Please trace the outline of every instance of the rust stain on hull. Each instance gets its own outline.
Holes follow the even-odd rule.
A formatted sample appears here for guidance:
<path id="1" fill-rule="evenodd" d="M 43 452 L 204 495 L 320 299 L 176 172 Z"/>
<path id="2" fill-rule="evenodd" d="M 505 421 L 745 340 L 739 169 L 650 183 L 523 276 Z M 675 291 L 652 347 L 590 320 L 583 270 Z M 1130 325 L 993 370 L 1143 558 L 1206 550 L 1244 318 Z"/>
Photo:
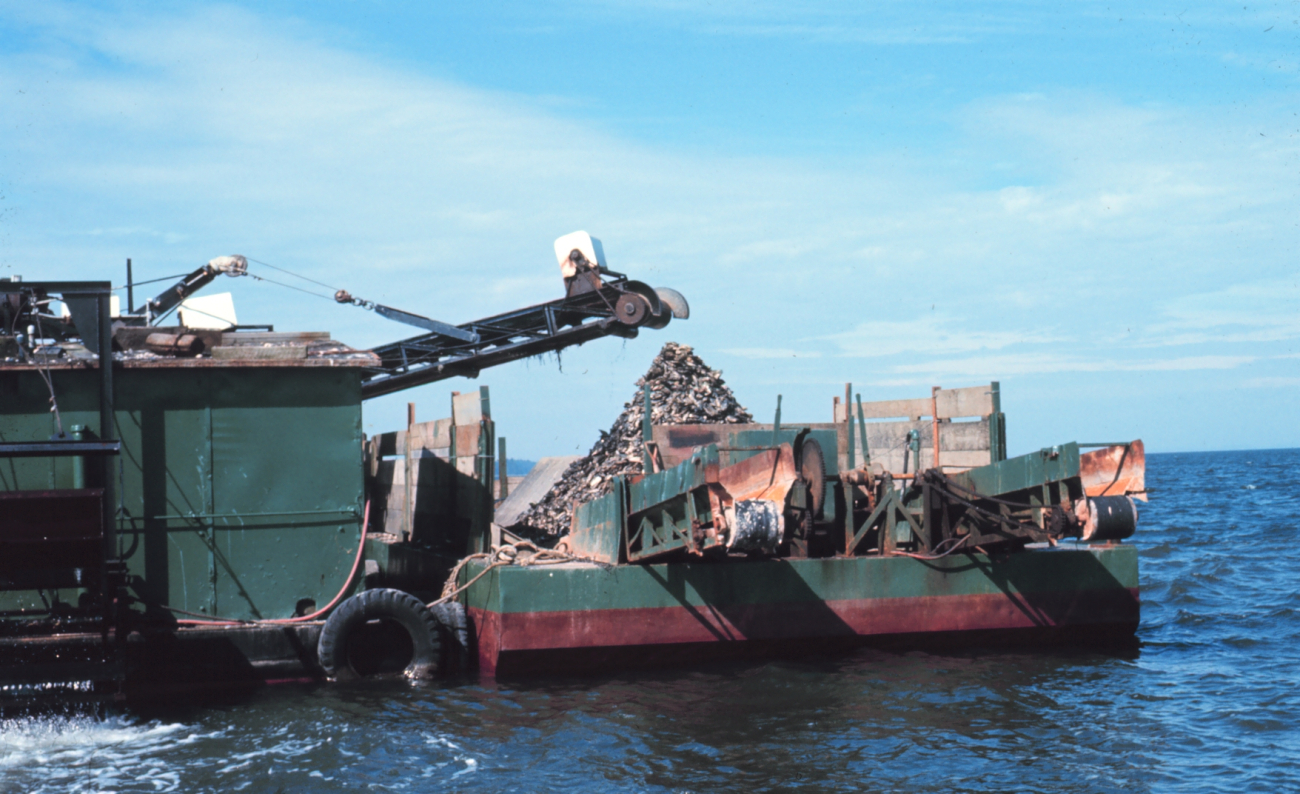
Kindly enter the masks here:
<path id="1" fill-rule="evenodd" d="M 1126 444 L 1110 446 L 1080 455 L 1080 476 L 1087 495 L 1091 497 L 1128 495 L 1147 502 L 1145 479 L 1145 458 L 1144 445 L 1140 439 Z"/>

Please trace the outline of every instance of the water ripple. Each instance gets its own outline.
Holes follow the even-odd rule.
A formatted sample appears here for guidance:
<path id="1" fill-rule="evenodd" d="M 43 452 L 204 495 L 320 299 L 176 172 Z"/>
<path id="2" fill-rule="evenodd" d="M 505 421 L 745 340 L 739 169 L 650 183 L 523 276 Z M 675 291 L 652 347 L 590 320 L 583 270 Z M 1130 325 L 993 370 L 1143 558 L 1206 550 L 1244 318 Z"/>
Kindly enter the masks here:
<path id="1" fill-rule="evenodd" d="M 1224 792 L 1300 790 L 1300 554 L 1296 518 L 1300 500 L 1300 450 L 1149 456 L 1153 501 L 1141 508 L 1142 647 L 1134 653 L 968 651 L 950 654 L 864 652 L 828 659 L 615 675 L 597 679 L 417 686 L 391 682 L 269 690 L 239 704 L 110 717 L 15 720 L 0 724 L 0 790 L 33 792 L 552 791 L 829 791 Z"/>

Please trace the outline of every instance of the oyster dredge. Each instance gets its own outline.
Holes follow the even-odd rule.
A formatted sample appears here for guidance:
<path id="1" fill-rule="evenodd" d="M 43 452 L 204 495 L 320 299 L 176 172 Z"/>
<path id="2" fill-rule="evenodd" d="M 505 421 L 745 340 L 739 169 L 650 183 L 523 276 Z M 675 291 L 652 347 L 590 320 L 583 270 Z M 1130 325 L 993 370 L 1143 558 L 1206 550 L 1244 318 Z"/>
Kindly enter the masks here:
<path id="1" fill-rule="evenodd" d="M 230 295 L 193 296 L 218 278 L 257 278 L 244 256 L 220 257 L 179 278 L 156 296 L 136 306 L 129 259 L 125 311 L 108 281 L 0 280 L 0 697 L 142 692 L 323 676 L 317 653 L 325 618 L 374 599 L 375 559 L 367 556 L 366 470 L 363 464 L 362 402 L 369 398 L 610 336 L 629 338 L 689 314 L 685 298 L 669 288 L 656 289 L 607 268 L 599 241 L 580 231 L 554 243 L 565 289 L 559 299 L 456 326 L 355 297 L 342 290 L 328 297 L 421 329 L 419 335 L 367 351 L 351 349 L 323 332 L 282 333 L 269 326 L 236 325 Z M 445 545 L 453 563 L 491 518 L 491 410 L 474 395 L 473 427 L 460 428 L 447 482 L 462 492 L 449 498 Z M 418 643 L 429 670 L 439 668 L 437 632 Z"/>
<path id="2" fill-rule="evenodd" d="M 507 675 L 696 661 L 717 657 L 787 655 L 868 644 L 1001 643 L 1131 643 L 1139 621 L 1137 549 L 1121 542 L 1137 528 L 1136 499 L 1145 499 L 1143 443 L 1115 444 L 1063 444 L 1007 459 L 999 385 L 934 391 L 926 398 L 877 402 L 834 398 L 831 423 L 782 424 L 779 404 L 772 425 L 739 423 L 655 424 L 656 401 L 681 394 L 646 378 L 641 391 L 641 472 L 612 477 L 605 494 L 577 505 L 555 553 L 533 552 L 521 543 L 467 560 L 445 591 L 466 603 L 481 671 Z M 578 461 L 573 469 L 602 471 L 611 466 Z M 596 445 L 617 448 L 613 432 Z"/>
<path id="3" fill-rule="evenodd" d="M 580 231 L 555 241 L 564 298 L 456 326 L 338 292 L 332 298 L 422 329 L 421 336 L 358 351 L 319 333 L 236 325 L 228 296 L 192 297 L 220 275 L 256 278 L 244 257 L 215 258 L 137 309 L 130 289 L 122 312 L 108 282 L 0 281 L 0 691 L 4 698 L 142 696 L 181 690 L 400 672 L 415 678 L 467 672 L 519 675 L 650 664 L 685 664 L 716 656 L 791 654 L 880 642 L 1131 642 L 1139 617 L 1136 549 L 1122 542 L 1137 526 L 1135 499 L 1145 499 L 1143 444 L 1064 444 L 1008 460 L 998 384 L 943 390 L 915 400 L 864 402 L 847 388 L 826 423 L 784 423 L 758 424 L 688 347 L 667 344 L 621 418 L 585 460 L 545 459 L 511 489 L 486 387 L 451 397 L 449 418 L 417 423 L 412 405 L 406 429 L 363 438 L 360 411 L 365 399 L 608 336 L 630 337 L 690 316 L 684 297 L 607 270 L 599 241 Z"/>

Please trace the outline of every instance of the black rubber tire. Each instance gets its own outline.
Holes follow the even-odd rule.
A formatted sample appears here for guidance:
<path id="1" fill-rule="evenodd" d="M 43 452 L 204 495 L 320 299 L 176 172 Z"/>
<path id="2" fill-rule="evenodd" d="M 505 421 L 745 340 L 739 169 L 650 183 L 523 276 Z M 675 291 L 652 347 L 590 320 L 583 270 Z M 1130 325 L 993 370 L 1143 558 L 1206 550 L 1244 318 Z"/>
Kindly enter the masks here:
<path id="1" fill-rule="evenodd" d="M 470 643 L 470 636 L 467 613 L 463 604 L 454 601 L 434 606 L 433 611 L 444 632 L 443 656 L 446 672 L 452 674 L 463 672 L 469 668 L 472 657 Z"/>
<path id="2" fill-rule="evenodd" d="M 320 665 L 330 678 L 336 680 L 354 680 L 361 677 L 352 665 L 349 649 L 349 636 L 366 626 L 370 620 L 388 620 L 401 626 L 409 635 L 413 650 L 412 657 L 402 674 L 411 679 L 433 678 L 440 672 L 442 638 L 438 619 L 422 602 L 410 594 L 394 589 L 375 589 L 365 591 L 346 600 L 328 617 L 322 629 L 317 648 Z"/>

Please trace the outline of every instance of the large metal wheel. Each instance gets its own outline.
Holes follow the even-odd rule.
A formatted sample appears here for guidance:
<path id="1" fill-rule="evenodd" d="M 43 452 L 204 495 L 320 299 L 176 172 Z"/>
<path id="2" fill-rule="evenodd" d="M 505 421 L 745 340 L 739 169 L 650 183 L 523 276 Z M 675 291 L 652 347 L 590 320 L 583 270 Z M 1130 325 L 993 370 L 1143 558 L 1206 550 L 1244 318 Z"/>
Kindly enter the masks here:
<path id="1" fill-rule="evenodd" d="M 615 304 L 615 312 L 618 320 L 622 323 L 629 326 L 638 326 L 642 324 L 650 312 L 649 302 L 642 296 L 635 293 L 628 292 L 620 294 Z"/>
<path id="2" fill-rule="evenodd" d="M 821 517 L 825 498 L 826 470 L 822 449 L 816 440 L 806 438 L 801 443 L 798 455 L 798 474 L 807 486 L 811 517 Z"/>

